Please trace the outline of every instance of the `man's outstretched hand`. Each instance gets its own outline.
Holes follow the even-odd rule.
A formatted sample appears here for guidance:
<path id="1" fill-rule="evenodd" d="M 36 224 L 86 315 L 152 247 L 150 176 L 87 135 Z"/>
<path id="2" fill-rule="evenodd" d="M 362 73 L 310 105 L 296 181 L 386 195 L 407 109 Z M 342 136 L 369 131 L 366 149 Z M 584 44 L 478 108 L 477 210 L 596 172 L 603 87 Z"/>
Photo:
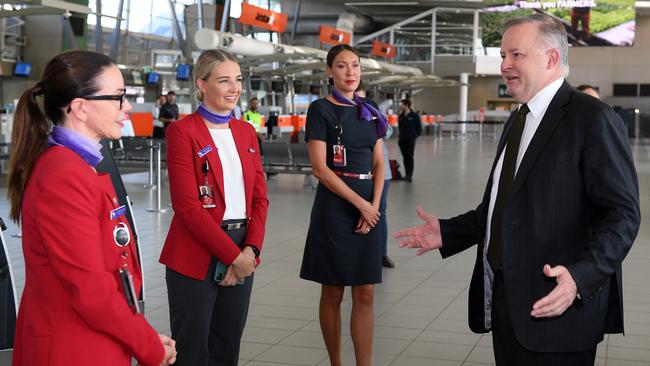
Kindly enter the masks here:
<path id="1" fill-rule="evenodd" d="M 399 245 L 402 248 L 418 248 L 416 255 L 421 255 L 433 249 L 438 249 L 442 247 L 442 240 L 440 230 L 440 224 L 438 218 L 425 212 L 421 206 L 417 206 L 417 215 L 424 221 L 424 224 L 417 226 L 401 230 L 394 234 L 395 238 L 402 238 Z"/>

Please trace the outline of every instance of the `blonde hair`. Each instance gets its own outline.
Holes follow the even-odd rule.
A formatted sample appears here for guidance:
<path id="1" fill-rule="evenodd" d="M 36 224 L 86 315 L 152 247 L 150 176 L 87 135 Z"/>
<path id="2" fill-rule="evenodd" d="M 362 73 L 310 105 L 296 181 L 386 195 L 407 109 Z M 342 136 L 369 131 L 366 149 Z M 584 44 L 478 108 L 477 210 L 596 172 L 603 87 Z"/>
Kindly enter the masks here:
<path id="1" fill-rule="evenodd" d="M 238 62 L 234 56 L 227 51 L 216 49 L 204 51 L 199 57 L 195 66 L 194 75 L 194 81 L 195 85 L 198 80 L 202 80 L 206 81 L 209 77 L 213 69 L 220 64 L 227 61 L 231 61 L 238 64 Z M 198 89 L 195 94 L 195 98 L 199 101 L 203 102 L 203 93 Z"/>

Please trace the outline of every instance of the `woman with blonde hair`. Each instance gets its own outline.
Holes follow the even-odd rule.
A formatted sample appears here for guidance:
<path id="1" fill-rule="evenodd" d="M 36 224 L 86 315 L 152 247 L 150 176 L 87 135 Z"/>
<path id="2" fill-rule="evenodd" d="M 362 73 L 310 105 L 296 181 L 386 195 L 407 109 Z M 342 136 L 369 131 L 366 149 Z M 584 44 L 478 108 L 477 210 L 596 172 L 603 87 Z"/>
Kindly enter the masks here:
<path id="1" fill-rule="evenodd" d="M 177 365 L 237 365 L 241 338 L 246 320 L 253 281 L 253 275 L 261 252 L 268 206 L 265 181 L 255 129 L 248 123 L 235 119 L 232 115 L 242 90 L 242 77 L 239 65 L 233 55 L 221 50 L 208 50 L 201 54 L 195 66 L 196 97 L 201 103 L 196 112 L 170 125 L 166 131 L 169 180 L 174 215 L 160 259 L 166 267 L 166 273 L 172 336 L 176 339 L 179 352 Z"/>

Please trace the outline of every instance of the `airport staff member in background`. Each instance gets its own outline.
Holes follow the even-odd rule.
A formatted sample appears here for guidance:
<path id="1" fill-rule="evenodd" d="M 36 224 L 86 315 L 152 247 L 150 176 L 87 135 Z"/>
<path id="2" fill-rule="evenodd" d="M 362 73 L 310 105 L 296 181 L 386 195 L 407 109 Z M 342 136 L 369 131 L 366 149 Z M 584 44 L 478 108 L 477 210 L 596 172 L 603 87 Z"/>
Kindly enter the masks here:
<path id="1" fill-rule="evenodd" d="M 163 122 L 165 130 L 169 125 L 169 124 L 179 119 L 179 109 L 177 104 L 175 103 L 176 99 L 176 93 L 173 91 L 169 91 L 166 96 L 166 101 L 160 108 L 158 119 L 159 121 Z"/>
<path id="2" fill-rule="evenodd" d="M 492 331 L 496 365 L 594 365 L 597 345 L 607 333 L 623 333 L 622 262 L 636 237 L 640 222 L 638 181 L 630 148 L 622 120 L 608 105 L 572 88 L 564 79 L 569 72 L 567 36 L 563 24 L 548 16 L 536 14 L 509 20 L 506 24 L 501 47 L 501 71 L 510 95 L 521 105 L 506 123 L 481 204 L 474 210 L 447 220 L 440 220 L 417 208 L 424 225 L 398 232 L 395 236 L 405 238 L 400 245 L 418 249 L 418 255 L 437 248 L 445 258 L 478 244 L 477 256 L 469 294 L 469 325 L 477 333 Z"/>
<path id="3" fill-rule="evenodd" d="M 142 276 L 131 229 L 125 215 L 126 206 L 119 206 L 110 175 L 96 173 L 95 167 L 102 159 L 100 139 L 119 139 L 123 121 L 132 107 L 126 99 L 124 81 L 116 64 L 105 55 L 88 51 L 75 50 L 58 54 L 46 65 L 41 81 L 23 93 L 18 103 L 14 120 L 8 186 L 12 220 L 22 223 L 26 279 L 17 320 L 13 366 L 53 365 L 83 365 L 130 366 L 132 356 L 142 365 L 152 366 L 172 364 L 175 357 L 174 341 L 157 333 L 146 321 L 137 303 L 142 281 Z M 43 111 L 39 107 L 37 99 L 42 99 Z"/>
<path id="4" fill-rule="evenodd" d="M 196 97 L 201 103 L 196 112 L 167 128 L 167 157 L 170 191 L 174 214 L 160 259 L 166 267 L 166 272 L 171 328 L 179 353 L 177 365 L 201 366 L 205 365 L 236 366 L 238 362 L 241 337 L 246 321 L 253 282 L 253 274 L 262 249 L 268 205 L 266 186 L 256 134 L 251 124 L 233 118 L 232 114 L 242 90 L 242 77 L 239 65 L 231 54 L 222 50 L 208 50 L 201 54 L 195 66 Z"/>
<path id="5" fill-rule="evenodd" d="M 165 127 L 165 123 L 159 119 L 162 106 L 166 103 L 166 98 L 164 95 L 160 95 L 156 101 L 155 101 L 152 109 L 153 123 L 154 126 L 153 135 L 154 138 L 164 139 L 165 135 L 164 133 Z"/>
<path id="6" fill-rule="evenodd" d="M 243 114 L 243 120 L 249 122 L 255 129 L 259 133 L 261 126 L 262 116 L 257 109 L 258 107 L 259 101 L 257 97 L 252 97 L 249 102 L 249 107 L 247 111 Z"/>
<path id="7" fill-rule="evenodd" d="M 319 181 L 313 205 L 300 274 L 301 278 L 321 283 L 321 295 L 319 309 L 320 324 L 331 365 L 341 366 L 341 304 L 346 286 L 351 286 L 352 294 L 351 334 L 355 352 L 356 366 L 370 366 L 371 362 L 374 321 L 374 285 L 382 280 L 382 260 L 381 231 L 375 227 L 379 222 L 379 206 L 384 183 L 384 162 L 382 137 L 386 134 L 387 124 L 386 117 L 366 100 L 353 95 L 361 80 L 361 66 L 358 51 L 351 46 L 342 44 L 330 48 L 326 60 L 326 72 L 332 86 L 332 95 L 311 103 L 308 110 L 305 137 L 307 142 L 314 175 Z"/>
<path id="8" fill-rule="evenodd" d="M 398 117 L 399 138 L 398 142 L 403 158 L 405 169 L 405 180 L 410 183 L 411 182 L 414 168 L 414 151 L 417 137 L 421 135 L 422 129 L 420 117 L 418 114 L 411 109 L 411 101 L 407 99 L 403 99 L 400 103 L 400 113 Z"/>

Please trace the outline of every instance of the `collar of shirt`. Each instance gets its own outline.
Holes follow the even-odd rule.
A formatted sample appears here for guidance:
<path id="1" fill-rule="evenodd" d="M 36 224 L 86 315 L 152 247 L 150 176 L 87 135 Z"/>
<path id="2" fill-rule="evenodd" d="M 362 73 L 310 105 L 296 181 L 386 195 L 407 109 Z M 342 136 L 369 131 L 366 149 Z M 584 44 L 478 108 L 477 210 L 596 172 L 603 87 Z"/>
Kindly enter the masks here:
<path id="1" fill-rule="evenodd" d="M 527 104 L 530 110 L 530 112 L 535 119 L 541 119 L 553 98 L 565 80 L 562 78 L 558 78 L 545 87 L 536 94 Z"/>

